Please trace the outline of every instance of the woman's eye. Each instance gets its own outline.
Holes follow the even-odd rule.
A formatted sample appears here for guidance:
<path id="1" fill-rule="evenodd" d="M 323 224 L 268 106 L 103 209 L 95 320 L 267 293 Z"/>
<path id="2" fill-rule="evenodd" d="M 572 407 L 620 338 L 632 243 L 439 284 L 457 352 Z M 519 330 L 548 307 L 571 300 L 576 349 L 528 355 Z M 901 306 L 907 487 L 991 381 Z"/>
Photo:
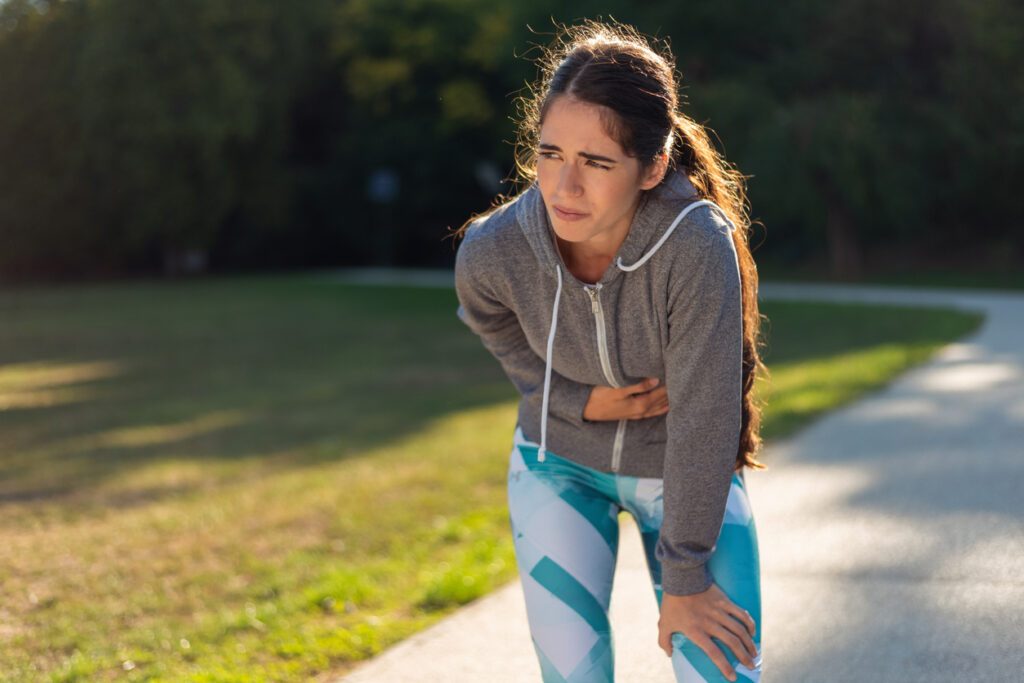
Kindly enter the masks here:
<path id="1" fill-rule="evenodd" d="M 586 165 L 604 170 L 610 170 L 610 167 L 603 165 L 598 163 L 593 160 L 588 160 Z M 556 158 L 556 153 L 548 151 L 542 151 L 538 152 L 538 156 L 542 158 Z"/>

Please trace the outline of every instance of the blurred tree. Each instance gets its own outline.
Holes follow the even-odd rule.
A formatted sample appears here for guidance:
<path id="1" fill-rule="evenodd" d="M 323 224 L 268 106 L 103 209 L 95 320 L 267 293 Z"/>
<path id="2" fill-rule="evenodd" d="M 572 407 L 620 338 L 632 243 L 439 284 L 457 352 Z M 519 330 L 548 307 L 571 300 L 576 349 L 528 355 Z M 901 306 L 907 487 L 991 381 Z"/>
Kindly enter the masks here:
<path id="1" fill-rule="evenodd" d="M 1024 99 L 1024 7 L 1006 0 L 885 3 L 881 0 L 845 0 L 836 3 L 784 0 L 779 3 L 691 3 L 671 9 L 672 33 L 684 74 L 695 92 L 695 105 L 728 143 L 728 156 L 751 176 L 751 198 L 755 212 L 768 217 L 769 245 L 775 253 L 787 253 L 795 260 L 808 260 L 821 249 L 834 276 L 856 278 L 870 253 L 875 264 L 919 256 L 957 260 L 971 251 L 991 262 L 979 245 L 996 249 L 1005 266 L 1024 249 L 1024 234 L 1015 230 L 1008 179 L 1024 176 L 1022 107 L 1007 105 Z"/>
<path id="2" fill-rule="evenodd" d="M 134 251 L 156 246 L 166 264 L 173 268 L 179 254 L 192 250 L 208 252 L 231 211 L 244 212 L 254 232 L 288 225 L 288 186 L 283 158 L 288 141 L 287 99 L 280 96 L 300 62 L 302 32 L 292 12 L 269 0 L 157 0 L 143 4 L 127 0 L 96 2 L 93 23 L 81 60 L 81 112 L 102 213 L 119 232 L 115 239 Z"/>
<path id="3" fill-rule="evenodd" d="M 0 5 L 0 274 L 9 278 L 33 275 L 46 279 L 90 271 L 81 255 L 94 253 L 101 239 L 96 230 L 88 177 L 82 159 L 83 133 L 77 121 L 77 101 L 74 80 L 87 17 L 84 7 L 76 4 L 58 10 L 31 0 L 10 0 Z"/>
<path id="4" fill-rule="evenodd" d="M 513 100 L 535 76 L 533 45 L 549 43 L 558 23 L 586 16 L 623 21 L 656 38 L 669 38 L 681 74 L 684 111 L 716 133 L 726 157 L 749 177 L 753 215 L 767 226 L 763 253 L 797 262 L 821 261 L 838 277 L 852 278 L 881 262 L 950 256 L 1011 265 L 1024 254 L 1024 231 L 1018 230 L 1014 182 L 1024 174 L 1024 68 L 1024 7 L 1013 0 L 912 0 L 896 4 L 873 0 L 717 3 L 710 0 L 638 6 L 612 0 L 595 13 L 592 1 L 489 3 L 482 0 L 189 0 L 141 4 L 122 0 L 8 0 L 0 5 L 0 278 L 44 278 L 177 269 L 190 261 L 219 269 L 384 263 L 445 265 L 454 257 L 445 231 L 491 202 L 497 177 L 512 173 Z M 392 202 L 374 203 L 370 179 L 393 172 L 398 190 Z"/>
<path id="5" fill-rule="evenodd" d="M 515 83 L 503 71 L 510 62 L 515 7 L 481 0 L 350 0 L 337 6 L 333 55 L 341 66 L 342 86 L 351 104 L 343 123 L 349 133 L 340 152 L 351 161 L 350 184 L 362 194 L 345 198 L 372 219 L 352 231 L 395 232 L 397 240 L 388 239 L 387 234 L 365 234 L 361 242 L 368 250 L 358 254 L 361 262 L 407 262 L 425 253 L 437 253 L 447 220 L 452 223 L 460 219 L 473 207 L 483 208 L 491 196 L 490 188 L 481 188 L 472 171 L 481 160 L 511 158 L 511 147 L 502 141 L 512 138 L 511 124 L 500 114 Z M 372 211 L 366 179 L 381 169 L 395 169 L 401 189 L 397 203 Z M 391 244 L 401 249 L 398 254 L 388 251 Z"/>

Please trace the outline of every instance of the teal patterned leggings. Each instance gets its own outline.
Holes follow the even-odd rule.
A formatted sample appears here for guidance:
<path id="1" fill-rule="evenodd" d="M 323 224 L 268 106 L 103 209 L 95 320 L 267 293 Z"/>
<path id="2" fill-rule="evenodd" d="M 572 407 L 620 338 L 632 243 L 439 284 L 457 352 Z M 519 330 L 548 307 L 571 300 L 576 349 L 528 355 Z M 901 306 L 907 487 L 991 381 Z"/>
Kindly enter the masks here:
<path id="1" fill-rule="evenodd" d="M 662 479 L 606 474 L 547 451 L 545 462 L 537 461 L 538 444 L 526 440 L 517 425 L 508 469 L 508 502 L 517 562 L 524 593 L 531 636 L 545 683 L 611 683 L 614 679 L 613 637 L 608 612 L 619 537 L 618 513 L 626 509 L 634 518 L 640 530 L 657 604 L 662 604 L 661 569 L 654 552 L 662 519 Z M 714 580 L 730 600 L 747 610 L 755 622 L 756 669 L 747 669 L 720 640 L 712 638 L 736 672 L 738 683 L 758 682 L 761 674 L 761 611 L 758 550 L 755 526 L 742 477 L 737 472 L 733 477 L 721 533 L 708 566 Z M 672 665 L 678 683 L 706 683 L 727 681 L 713 661 L 701 649 L 679 632 L 672 634 Z M 652 656 L 664 656 L 652 641 Z"/>

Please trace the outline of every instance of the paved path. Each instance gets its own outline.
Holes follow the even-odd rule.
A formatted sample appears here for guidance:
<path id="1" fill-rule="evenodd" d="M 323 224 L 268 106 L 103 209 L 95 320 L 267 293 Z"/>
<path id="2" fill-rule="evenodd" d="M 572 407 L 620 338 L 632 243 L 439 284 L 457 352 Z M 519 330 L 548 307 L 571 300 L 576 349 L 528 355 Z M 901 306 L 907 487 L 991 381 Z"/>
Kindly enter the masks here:
<path id="1" fill-rule="evenodd" d="M 764 683 L 876 683 L 1024 681 L 1024 293 L 856 286 L 762 283 L 761 298 L 864 301 L 950 306 L 987 312 L 985 326 L 863 400 L 827 414 L 791 438 L 770 443 L 761 459 L 773 466 L 767 472 L 748 472 L 749 490 L 758 529 L 762 570 Z M 338 683 L 446 682 L 535 683 L 541 680 L 528 635 L 520 586 L 516 580 L 360 667 Z M 612 605 L 617 681 L 673 683 L 668 660 L 656 645 L 656 610 L 634 526 L 626 516 Z M 450 286 L 451 274 L 420 272 L 414 277 L 419 284 Z M 377 281 L 387 281 L 386 272 L 378 270 Z"/>

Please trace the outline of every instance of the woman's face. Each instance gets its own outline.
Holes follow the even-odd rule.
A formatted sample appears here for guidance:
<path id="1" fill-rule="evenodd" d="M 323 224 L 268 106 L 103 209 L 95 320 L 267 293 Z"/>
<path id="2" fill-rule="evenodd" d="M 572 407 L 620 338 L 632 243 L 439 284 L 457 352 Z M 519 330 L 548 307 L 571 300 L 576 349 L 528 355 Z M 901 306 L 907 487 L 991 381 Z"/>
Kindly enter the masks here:
<path id="1" fill-rule="evenodd" d="M 626 155 L 620 145 L 604 131 L 597 106 L 563 95 L 552 101 L 541 127 L 537 159 L 537 181 L 552 225 L 558 237 L 570 242 L 590 242 L 596 247 L 621 241 L 629 229 L 642 190 L 657 186 L 663 174 L 665 164 L 655 164 L 642 179 L 639 161 Z M 573 213 L 566 216 L 560 209 Z"/>

